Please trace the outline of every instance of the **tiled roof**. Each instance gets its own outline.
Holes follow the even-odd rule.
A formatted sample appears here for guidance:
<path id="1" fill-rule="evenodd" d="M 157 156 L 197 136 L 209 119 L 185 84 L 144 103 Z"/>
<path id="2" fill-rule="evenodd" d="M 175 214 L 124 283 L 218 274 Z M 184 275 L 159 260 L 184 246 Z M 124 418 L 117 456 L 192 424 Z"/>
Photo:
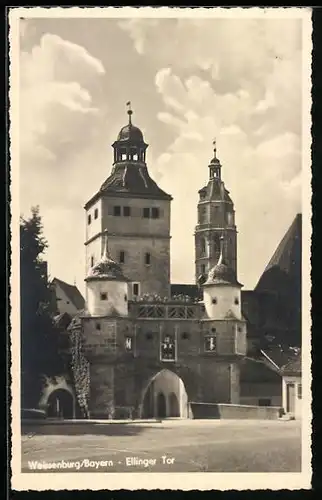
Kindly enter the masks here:
<path id="1" fill-rule="evenodd" d="M 53 278 L 52 284 L 57 283 L 61 288 L 69 299 L 72 304 L 79 310 L 83 309 L 85 304 L 85 301 L 83 297 L 76 286 L 75 285 L 71 285 L 57 278 Z"/>
<path id="2" fill-rule="evenodd" d="M 301 357 L 300 355 L 290 361 L 284 366 L 283 365 L 282 371 L 283 375 L 301 375 L 302 371 L 302 366 Z"/>
<path id="3" fill-rule="evenodd" d="M 270 360 L 280 369 L 290 361 L 294 356 L 294 352 L 289 350 L 285 351 L 280 348 L 276 347 L 277 348 L 271 348 L 262 350 L 261 353 L 263 357 L 269 360 Z"/>
<path id="4" fill-rule="evenodd" d="M 144 165 L 135 165 L 128 162 L 115 165 L 110 176 L 107 179 L 102 185 L 100 189 L 100 193 L 128 193 L 134 195 L 141 195 L 154 198 L 163 199 L 172 199 L 171 196 L 163 191 L 150 176 L 147 167 Z"/>
<path id="5" fill-rule="evenodd" d="M 207 280 L 204 284 L 204 286 L 216 284 L 214 285 L 226 285 L 241 286 L 239 282 L 238 282 L 236 278 L 236 274 L 232 268 L 223 263 L 216 264 L 209 272 Z"/>
<path id="6" fill-rule="evenodd" d="M 100 261 L 90 269 L 88 276 L 86 277 L 86 281 L 97 280 L 111 280 L 125 282 L 129 281 L 128 278 L 124 276 L 121 266 L 112 259 L 107 255 L 103 255 Z"/>
<path id="7" fill-rule="evenodd" d="M 228 202 L 232 203 L 231 196 L 230 198 L 229 192 L 224 186 L 222 182 L 218 182 L 218 180 L 216 179 L 211 179 L 206 186 L 204 186 L 200 191 L 199 189 L 199 193 L 203 193 L 203 200 L 207 201 L 208 200 L 221 200 L 222 198 L 221 190 L 223 185 L 224 191 L 224 200 Z"/>

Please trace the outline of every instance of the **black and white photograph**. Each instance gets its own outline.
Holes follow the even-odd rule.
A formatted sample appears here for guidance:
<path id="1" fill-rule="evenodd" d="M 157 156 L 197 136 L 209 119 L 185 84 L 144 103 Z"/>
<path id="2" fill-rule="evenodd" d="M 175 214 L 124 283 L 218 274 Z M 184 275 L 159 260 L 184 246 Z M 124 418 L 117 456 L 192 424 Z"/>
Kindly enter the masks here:
<path id="1" fill-rule="evenodd" d="M 311 182 L 310 130 L 311 82 L 311 10 L 306 8 L 84 8 L 13 8 L 9 8 L 9 71 L 11 210 L 11 267 L 12 486 L 14 490 L 79 489 L 310 489 L 311 475 L 311 327 L 310 308 Z"/>

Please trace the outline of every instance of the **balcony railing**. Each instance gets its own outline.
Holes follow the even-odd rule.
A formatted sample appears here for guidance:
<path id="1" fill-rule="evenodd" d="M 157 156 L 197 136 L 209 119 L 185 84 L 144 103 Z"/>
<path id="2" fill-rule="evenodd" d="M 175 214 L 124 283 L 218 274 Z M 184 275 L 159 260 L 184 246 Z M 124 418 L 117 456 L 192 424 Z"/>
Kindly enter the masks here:
<path id="1" fill-rule="evenodd" d="M 167 303 L 151 303 L 129 302 L 129 311 L 131 317 L 141 319 L 175 319 L 179 320 L 198 319 L 202 316 L 202 308 L 200 303 L 169 302 Z"/>

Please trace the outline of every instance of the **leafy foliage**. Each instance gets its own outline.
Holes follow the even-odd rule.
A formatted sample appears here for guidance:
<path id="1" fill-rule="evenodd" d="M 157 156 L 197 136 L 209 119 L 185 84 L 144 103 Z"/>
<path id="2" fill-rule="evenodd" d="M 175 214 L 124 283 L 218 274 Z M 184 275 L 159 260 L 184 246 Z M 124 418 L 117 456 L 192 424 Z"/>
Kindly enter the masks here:
<path id="1" fill-rule="evenodd" d="M 59 336 L 53 324 L 52 296 L 47 277 L 47 266 L 42 257 L 48 245 L 43 235 L 43 228 L 41 218 L 39 214 L 39 207 L 33 207 L 31 211 L 31 217 L 27 219 L 21 218 L 20 223 L 20 286 L 21 308 L 21 390 L 23 407 L 34 407 L 38 404 L 44 376 L 55 376 L 64 370 L 63 362 L 60 356 L 58 347 Z"/>

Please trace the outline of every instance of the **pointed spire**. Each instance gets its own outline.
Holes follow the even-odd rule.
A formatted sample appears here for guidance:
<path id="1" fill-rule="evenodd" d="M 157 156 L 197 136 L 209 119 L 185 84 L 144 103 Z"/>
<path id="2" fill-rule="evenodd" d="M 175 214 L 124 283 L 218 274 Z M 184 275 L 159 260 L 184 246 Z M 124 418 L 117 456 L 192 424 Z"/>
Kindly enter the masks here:
<path id="1" fill-rule="evenodd" d="M 220 255 L 217 265 L 219 265 L 223 264 L 223 258 L 224 242 L 224 238 L 223 233 L 220 238 Z"/>
<path id="2" fill-rule="evenodd" d="M 128 101 L 126 104 L 128 109 L 127 113 L 129 117 L 129 125 L 132 125 L 131 117 L 133 113 L 132 109 L 131 108 L 131 101 Z"/>
<path id="3" fill-rule="evenodd" d="M 107 231 L 103 237 L 103 243 L 102 256 L 102 260 L 108 260 L 112 259 L 110 257 L 108 246 L 108 240 Z"/>

